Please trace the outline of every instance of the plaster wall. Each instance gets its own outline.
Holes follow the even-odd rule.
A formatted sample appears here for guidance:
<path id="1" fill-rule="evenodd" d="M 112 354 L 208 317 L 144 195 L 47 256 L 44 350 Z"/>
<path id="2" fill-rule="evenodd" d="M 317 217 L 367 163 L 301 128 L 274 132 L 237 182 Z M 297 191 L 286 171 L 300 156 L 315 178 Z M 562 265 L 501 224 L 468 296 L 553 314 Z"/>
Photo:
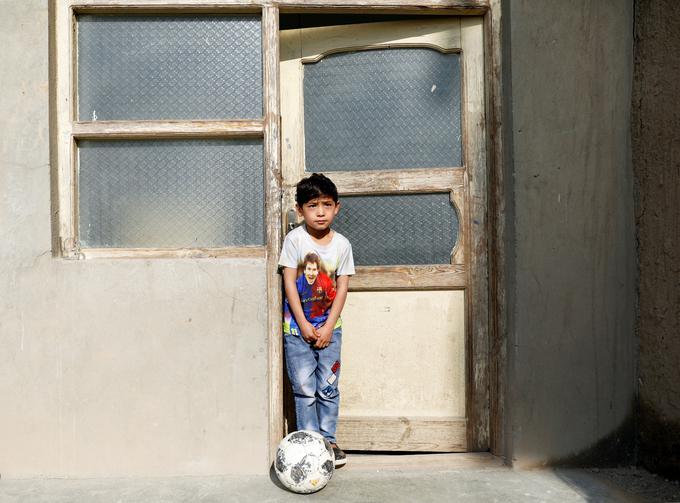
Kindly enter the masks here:
<path id="1" fill-rule="evenodd" d="M 98 260 L 71 262 L 50 257 L 50 181 L 48 121 L 48 13 L 47 0 L 1 1 L 0 40 L 3 44 L 0 105 L 0 255 L 0 391 L 4 407 L 0 419 L 0 452 L 12 453 L 0 460 L 0 472 L 4 477 L 71 476 L 201 475 L 266 471 L 267 452 L 267 400 L 265 270 L 263 261 L 231 260 Z M 627 453 L 634 387 L 635 259 L 629 131 L 632 67 L 632 0 L 511 0 L 503 6 L 509 33 L 508 61 L 509 165 L 508 260 L 509 338 L 508 451 L 518 466 L 581 459 L 604 441 L 619 457 Z"/>
<path id="2" fill-rule="evenodd" d="M 680 361 L 680 214 L 680 117 L 677 104 L 680 88 L 680 5 L 676 0 L 638 0 L 636 4 L 636 38 L 633 107 L 633 156 L 635 168 L 637 205 L 636 212 L 639 265 L 639 319 L 638 323 L 639 345 L 639 452 L 641 464 L 650 469 L 675 478 L 680 478 Z"/>
<path id="3" fill-rule="evenodd" d="M 506 217 L 508 233 L 509 364 L 508 423 L 508 453 L 516 466 L 525 467 L 548 464 L 623 462 L 631 456 L 635 371 L 635 248 L 632 174 L 629 133 L 633 36 L 633 0 L 512 0 L 503 7 L 509 39 L 506 82 L 512 86 L 506 99 L 510 122 L 508 140 L 512 200 Z"/>
<path id="4" fill-rule="evenodd" d="M 51 257 L 49 140 L 48 133 L 48 4 L 47 0 L 2 1 L 0 71 L 0 263 L 0 400 L 0 472 L 3 478 L 46 476 L 97 477 L 265 473 L 268 468 L 268 389 L 264 261 L 258 260 L 111 260 L 67 261 Z"/>

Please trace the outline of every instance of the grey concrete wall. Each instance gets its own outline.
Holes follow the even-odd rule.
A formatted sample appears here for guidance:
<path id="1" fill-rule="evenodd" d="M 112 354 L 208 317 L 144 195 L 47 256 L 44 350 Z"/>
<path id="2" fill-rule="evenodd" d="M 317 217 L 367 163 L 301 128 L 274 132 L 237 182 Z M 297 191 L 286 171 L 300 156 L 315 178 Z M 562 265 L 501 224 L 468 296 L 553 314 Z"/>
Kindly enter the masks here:
<path id="1" fill-rule="evenodd" d="M 516 466 L 534 466 L 549 463 L 597 463 L 622 460 L 630 455 L 635 373 L 635 246 L 629 124 L 632 74 L 633 0 L 511 0 L 505 9 L 510 40 L 508 74 L 511 91 L 508 106 L 512 127 L 508 138 L 512 159 L 508 174 L 513 179 L 512 212 L 507 215 L 510 238 L 507 251 L 512 269 L 508 271 L 509 341 L 508 448 Z"/>
<path id="2" fill-rule="evenodd" d="M 680 89 L 680 3 L 675 0 L 638 0 L 636 4 L 636 37 L 633 109 L 633 155 L 636 179 L 639 268 L 639 403 L 639 419 L 640 461 L 646 468 L 680 479 L 680 312 L 680 161 L 680 114 L 677 106 Z"/>
<path id="3" fill-rule="evenodd" d="M 1 1 L 0 27 L 0 193 L 0 419 L 0 472 L 3 478 L 35 476 L 80 476 L 195 475 L 266 472 L 267 467 L 267 355 L 264 262 L 243 260 L 118 260 L 66 261 L 50 257 L 50 176 L 48 134 L 48 9 L 47 0 Z"/>
<path id="4" fill-rule="evenodd" d="M 0 77 L 0 273 L 4 285 L 0 295 L 0 453 L 0 472 L 4 477 L 53 476 L 198 475 L 266 471 L 267 437 L 267 381 L 263 262 L 239 260 L 120 260 L 64 261 L 50 257 L 50 176 L 48 137 L 48 1 L 1 1 L 0 38 L 3 47 Z M 519 466 L 587 459 L 588 454 L 625 456 L 634 389 L 635 260 L 629 130 L 632 66 L 632 0 L 511 0 L 506 7 L 510 29 L 509 94 L 512 197 L 509 214 L 510 388 L 508 401 L 509 451 Z"/>

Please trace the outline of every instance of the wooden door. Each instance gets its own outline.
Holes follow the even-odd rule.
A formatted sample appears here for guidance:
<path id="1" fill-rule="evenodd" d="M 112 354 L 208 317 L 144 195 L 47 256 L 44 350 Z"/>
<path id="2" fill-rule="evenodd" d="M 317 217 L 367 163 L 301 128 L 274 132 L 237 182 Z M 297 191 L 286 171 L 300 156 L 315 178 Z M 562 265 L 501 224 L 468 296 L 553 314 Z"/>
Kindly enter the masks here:
<path id="1" fill-rule="evenodd" d="M 485 131 L 483 61 L 483 27 L 481 18 L 441 18 L 281 31 L 281 90 L 283 201 L 284 215 L 294 218 L 294 187 L 298 180 L 312 172 L 323 172 L 338 185 L 342 207 L 333 227 L 351 240 L 357 266 L 343 314 L 343 358 L 338 440 L 343 449 L 393 451 L 456 451 L 488 449 L 487 290 Z"/>

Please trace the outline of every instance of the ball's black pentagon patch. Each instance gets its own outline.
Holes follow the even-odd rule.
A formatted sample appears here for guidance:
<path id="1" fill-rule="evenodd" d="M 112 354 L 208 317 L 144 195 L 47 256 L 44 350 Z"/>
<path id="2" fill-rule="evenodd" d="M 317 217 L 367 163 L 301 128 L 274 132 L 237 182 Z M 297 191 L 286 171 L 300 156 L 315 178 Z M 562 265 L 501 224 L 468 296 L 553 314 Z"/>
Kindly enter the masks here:
<path id="1" fill-rule="evenodd" d="M 324 475 L 329 476 L 327 475 L 333 474 L 332 473 L 334 469 L 334 461 L 329 459 L 324 462 L 321 467 L 321 471 L 322 471 Z"/>
<path id="2" fill-rule="evenodd" d="M 303 431 L 298 431 L 300 432 L 295 432 L 289 436 L 289 441 L 292 443 L 300 444 L 307 443 L 310 441 L 310 435 Z"/>
<path id="3" fill-rule="evenodd" d="M 297 484 L 301 484 L 306 477 L 306 473 L 304 461 L 295 465 L 291 469 L 291 477 L 293 481 Z"/>
<path id="4" fill-rule="evenodd" d="M 277 452 L 276 461 L 276 469 L 281 472 L 282 472 L 287 468 L 284 451 L 279 449 Z"/>

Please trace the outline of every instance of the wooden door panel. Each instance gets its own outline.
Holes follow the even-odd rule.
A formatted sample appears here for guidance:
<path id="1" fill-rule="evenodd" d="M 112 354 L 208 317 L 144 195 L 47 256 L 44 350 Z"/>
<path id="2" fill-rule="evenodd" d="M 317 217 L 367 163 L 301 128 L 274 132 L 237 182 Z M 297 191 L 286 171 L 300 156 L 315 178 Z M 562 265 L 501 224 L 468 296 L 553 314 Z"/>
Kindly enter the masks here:
<path id="1" fill-rule="evenodd" d="M 343 340 L 342 395 L 342 416 L 366 416 L 370 413 L 379 416 L 440 416 L 465 417 L 465 294 L 460 291 L 369 292 L 350 292 L 343 313 L 343 327 L 348 336 Z"/>
<path id="2" fill-rule="evenodd" d="M 341 412 L 338 437 L 348 450 L 364 444 L 364 448 L 391 450 L 465 450 L 465 291 L 454 291 L 350 292 L 343 313 L 343 327 L 348 336 L 343 341 Z"/>
<path id="3" fill-rule="evenodd" d="M 344 449 L 351 450 L 396 451 L 441 452 L 467 452 L 467 422 L 465 418 L 447 418 L 418 416 L 414 417 L 403 416 L 385 417 L 376 418 L 372 416 L 365 417 L 355 416 L 341 417 L 338 425 L 337 436 Z"/>
<path id="4" fill-rule="evenodd" d="M 468 282 L 468 270 L 466 265 L 455 264 L 455 265 L 390 266 L 356 266 L 356 275 L 351 278 L 351 291 L 390 290 L 448 289 L 465 288 Z"/>

